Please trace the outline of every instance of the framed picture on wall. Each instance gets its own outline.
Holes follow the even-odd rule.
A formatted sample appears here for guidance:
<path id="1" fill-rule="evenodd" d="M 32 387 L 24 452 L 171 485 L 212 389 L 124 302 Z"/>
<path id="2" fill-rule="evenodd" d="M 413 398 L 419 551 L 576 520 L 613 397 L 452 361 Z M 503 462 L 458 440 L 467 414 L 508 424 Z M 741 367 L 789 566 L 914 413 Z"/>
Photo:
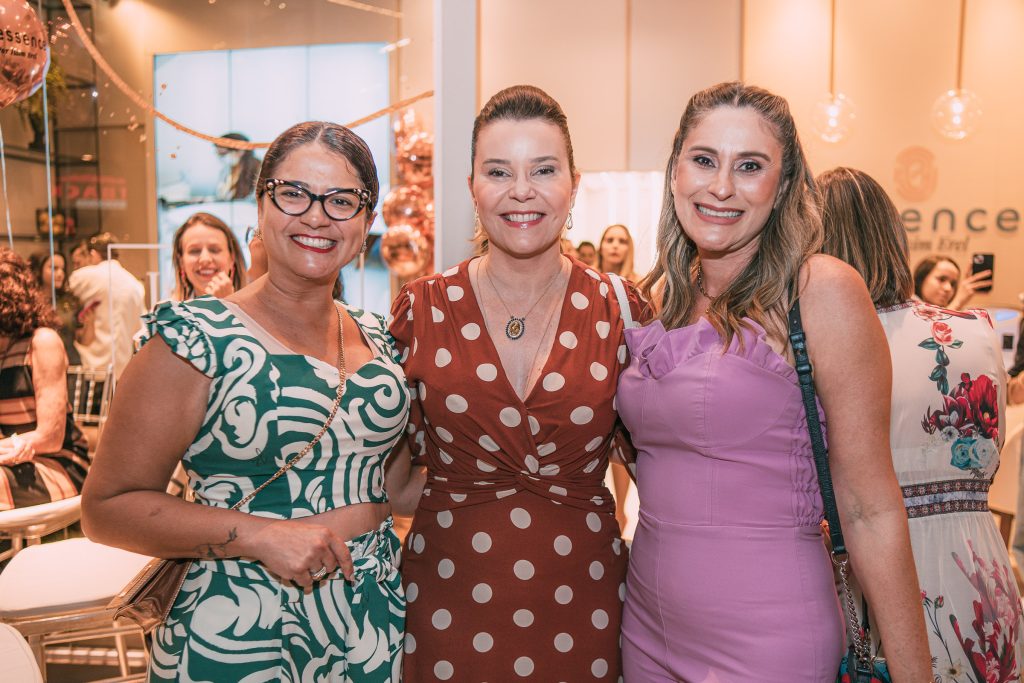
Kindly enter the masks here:
<path id="1" fill-rule="evenodd" d="M 53 233 L 55 237 L 73 237 L 75 234 L 75 220 L 71 211 L 61 208 L 55 208 L 53 211 Z M 39 236 L 48 236 L 50 232 L 50 225 L 48 208 L 44 207 L 35 209 L 36 219 L 36 231 Z"/>

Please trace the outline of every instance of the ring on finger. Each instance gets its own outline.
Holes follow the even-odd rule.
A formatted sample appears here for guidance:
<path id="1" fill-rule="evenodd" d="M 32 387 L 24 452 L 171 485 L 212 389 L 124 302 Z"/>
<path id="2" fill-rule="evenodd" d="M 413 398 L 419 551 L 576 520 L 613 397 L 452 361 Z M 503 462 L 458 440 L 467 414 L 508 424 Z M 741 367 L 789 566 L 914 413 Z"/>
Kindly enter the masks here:
<path id="1" fill-rule="evenodd" d="M 328 572 L 327 567 L 323 565 L 320 569 L 314 572 L 310 571 L 311 578 L 315 581 L 318 581 L 324 578 Z"/>

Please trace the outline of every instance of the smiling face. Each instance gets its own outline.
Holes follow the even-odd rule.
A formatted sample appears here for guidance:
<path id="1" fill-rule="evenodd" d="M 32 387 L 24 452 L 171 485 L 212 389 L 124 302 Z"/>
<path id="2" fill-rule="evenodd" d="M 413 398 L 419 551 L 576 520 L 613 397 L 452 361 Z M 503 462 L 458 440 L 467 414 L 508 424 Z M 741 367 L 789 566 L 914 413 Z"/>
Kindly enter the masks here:
<path id="1" fill-rule="evenodd" d="M 929 273 L 922 282 L 920 296 L 923 301 L 930 304 L 942 307 L 948 306 L 952 300 L 957 290 L 960 277 L 960 272 L 957 266 L 949 261 L 942 260 L 937 262 L 935 266 Z"/>
<path id="2" fill-rule="evenodd" d="M 259 205 L 260 223 L 262 227 L 262 241 L 271 275 L 319 282 L 333 285 L 339 270 L 357 255 L 375 216 L 364 209 L 352 219 L 345 221 L 333 220 L 326 215 L 320 202 L 314 201 L 306 212 L 296 217 L 286 214 L 275 206 L 268 192 L 262 195 Z M 296 147 L 277 163 L 273 171 L 273 178 L 292 182 L 316 194 L 322 194 L 334 189 L 354 188 L 365 189 L 352 166 L 344 157 L 315 142 Z"/>
<path id="3" fill-rule="evenodd" d="M 230 278 L 233 274 L 233 258 L 226 235 L 218 229 L 202 223 L 198 223 L 186 229 L 181 238 L 181 265 L 182 273 L 197 294 L 201 294 L 205 292 L 209 283 L 217 273 L 223 272 Z"/>
<path id="4" fill-rule="evenodd" d="M 672 174 L 672 189 L 676 213 L 684 231 L 702 254 L 753 254 L 779 194 L 782 169 L 782 148 L 771 126 L 754 109 L 722 106 L 709 112 L 691 131 L 684 140 Z"/>
<path id="5" fill-rule="evenodd" d="M 474 164 L 474 174 L 470 179 L 470 187 L 482 227 L 488 238 L 490 247 L 518 258 L 527 258 L 558 247 L 560 237 L 573 203 L 578 181 L 571 171 L 566 144 L 561 131 L 556 125 L 539 119 L 524 120 L 499 120 L 487 124 L 479 133 Z"/>

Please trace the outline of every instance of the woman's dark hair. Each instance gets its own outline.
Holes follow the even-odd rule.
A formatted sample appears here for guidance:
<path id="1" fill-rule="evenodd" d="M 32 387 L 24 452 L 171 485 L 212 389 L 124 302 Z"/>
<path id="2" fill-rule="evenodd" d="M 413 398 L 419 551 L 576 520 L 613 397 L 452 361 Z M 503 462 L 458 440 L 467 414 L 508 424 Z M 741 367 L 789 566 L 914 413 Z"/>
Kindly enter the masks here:
<path id="1" fill-rule="evenodd" d="M 570 172 L 574 177 L 577 173 L 566 115 L 558 103 L 544 91 L 532 85 L 518 85 L 501 90 L 489 99 L 475 119 L 471 138 L 471 178 L 473 173 L 477 144 L 480 131 L 490 123 L 501 120 L 524 121 L 537 119 L 545 121 L 558 127 L 565 142 Z"/>
<path id="2" fill-rule="evenodd" d="M 271 144 L 263 159 L 255 189 L 257 203 L 261 200 L 267 191 L 266 184 L 268 179 L 273 178 L 277 168 L 290 153 L 299 147 L 316 142 L 342 157 L 351 164 L 364 188 L 370 192 L 370 198 L 365 209 L 367 214 L 374 211 L 378 200 L 379 186 L 376 166 L 370 149 L 362 138 L 346 127 L 333 123 L 318 121 L 311 121 L 294 125 L 279 135 Z"/>
<path id="3" fill-rule="evenodd" d="M 959 275 L 961 272 L 960 267 L 952 257 L 940 254 L 931 254 L 926 256 L 918 263 L 913 272 L 913 276 L 914 294 L 921 299 L 921 291 L 924 282 L 937 265 L 942 262 L 947 262 L 953 265 Z"/>
<path id="4" fill-rule="evenodd" d="M 32 253 L 29 258 L 29 264 L 37 285 L 40 289 L 44 289 L 43 280 L 43 272 L 49 265 L 51 258 L 51 254 L 49 251 Z M 61 287 L 55 291 L 62 292 L 66 290 L 69 273 L 69 264 L 68 260 L 63 253 L 57 251 L 52 254 L 53 257 L 60 257 L 64 262 L 65 279 Z M 47 292 L 43 292 L 44 295 L 48 296 Z M 48 286 L 44 288 L 48 290 Z"/>
<path id="5" fill-rule="evenodd" d="M 908 244 L 905 229 L 897 209 L 878 182 L 865 173 L 856 169 L 840 167 L 825 172 L 817 177 L 824 234 L 823 253 L 837 257 L 854 267 L 863 277 L 876 307 L 882 308 L 902 303 L 910 298 L 913 288 L 908 261 Z"/>
<path id="6" fill-rule="evenodd" d="M 19 339 L 32 334 L 38 327 L 46 327 L 58 329 L 60 325 L 58 316 L 47 300 L 41 296 L 31 268 L 27 262 L 8 248 L 0 247 L 0 335 L 14 339 Z"/>
<path id="7" fill-rule="evenodd" d="M 183 236 L 192 226 L 201 225 L 220 231 L 225 237 L 233 266 L 231 277 L 234 290 L 237 291 L 245 285 L 245 275 L 246 267 L 242 256 L 240 244 L 231 229 L 219 218 L 211 214 L 203 212 L 198 212 L 189 217 L 176 231 L 173 238 L 172 258 L 175 277 L 175 297 L 183 301 L 194 298 L 197 294 L 184 272 L 182 265 Z"/>

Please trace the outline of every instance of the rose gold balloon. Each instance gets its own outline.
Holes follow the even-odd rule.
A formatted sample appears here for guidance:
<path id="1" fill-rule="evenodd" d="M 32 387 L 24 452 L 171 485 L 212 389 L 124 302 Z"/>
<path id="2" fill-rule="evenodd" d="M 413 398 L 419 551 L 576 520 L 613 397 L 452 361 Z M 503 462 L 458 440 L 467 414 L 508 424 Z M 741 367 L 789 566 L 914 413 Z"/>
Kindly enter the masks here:
<path id="1" fill-rule="evenodd" d="M 432 224 L 433 217 L 428 210 L 428 203 L 432 208 L 432 203 L 426 193 L 417 186 L 409 185 L 393 188 L 385 197 L 382 204 L 381 213 L 386 225 L 390 226 L 405 225 L 412 226 L 419 230 L 430 230 L 428 226 Z"/>
<path id="2" fill-rule="evenodd" d="M 409 138 L 404 146 L 399 148 L 396 161 L 399 178 L 403 184 L 418 186 L 430 192 L 433 185 L 432 169 L 433 141 L 429 133 L 419 132 Z"/>
<path id="3" fill-rule="evenodd" d="M 30 96 L 41 86 L 49 65 L 49 53 L 46 33 L 43 26 L 29 4 L 23 0 L 0 0 L 0 109 Z"/>
<path id="4" fill-rule="evenodd" d="M 433 268 L 433 238 L 412 226 L 399 224 L 389 227 L 382 237 L 380 249 L 381 257 L 392 273 L 401 278 L 410 278 L 420 275 Z"/>

